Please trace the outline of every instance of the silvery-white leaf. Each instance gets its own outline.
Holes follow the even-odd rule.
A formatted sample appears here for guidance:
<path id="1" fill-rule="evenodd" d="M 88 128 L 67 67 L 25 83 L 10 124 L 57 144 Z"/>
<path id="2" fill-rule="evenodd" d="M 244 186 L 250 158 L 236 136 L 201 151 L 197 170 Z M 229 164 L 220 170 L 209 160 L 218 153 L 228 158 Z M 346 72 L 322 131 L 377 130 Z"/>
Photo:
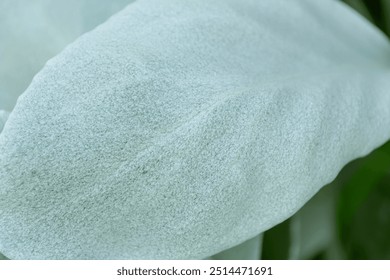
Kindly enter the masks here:
<path id="1" fill-rule="evenodd" d="M 110 16 L 134 0 L 32 0 L 0 0 L 0 109 L 12 110 L 18 96 L 26 89 L 34 75 L 39 71 L 47 60 L 57 54 L 67 45 L 83 33 L 93 28 L 104 21 Z"/>
<path id="2" fill-rule="evenodd" d="M 366 154 L 390 138 L 390 44 L 384 36 L 356 13 L 336 1 L 230 0 L 141 0 L 132 4 L 93 31 L 84 35 L 48 63 L 20 98 L 0 137 L 0 248 L 8 258 L 49 259 L 117 259 L 204 258 L 248 240 L 292 215 L 324 185 L 330 182 L 348 161 Z"/>

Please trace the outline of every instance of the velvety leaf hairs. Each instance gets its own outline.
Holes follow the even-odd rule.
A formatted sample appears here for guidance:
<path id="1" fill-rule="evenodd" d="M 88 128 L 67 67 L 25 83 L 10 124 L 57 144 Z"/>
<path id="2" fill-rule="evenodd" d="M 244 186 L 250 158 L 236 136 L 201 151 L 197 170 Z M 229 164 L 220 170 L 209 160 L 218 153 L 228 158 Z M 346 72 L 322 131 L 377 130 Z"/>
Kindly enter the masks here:
<path id="1" fill-rule="evenodd" d="M 390 138 L 390 45 L 385 36 L 350 9 L 336 1 L 272 0 L 138 0 L 92 31 L 82 36 L 46 64 L 19 99 L 0 136 L 0 251 L 11 259 L 176 259 L 205 258 L 243 242 L 272 227 L 292 215 L 323 186 L 333 180 L 347 162 L 367 154 Z"/>

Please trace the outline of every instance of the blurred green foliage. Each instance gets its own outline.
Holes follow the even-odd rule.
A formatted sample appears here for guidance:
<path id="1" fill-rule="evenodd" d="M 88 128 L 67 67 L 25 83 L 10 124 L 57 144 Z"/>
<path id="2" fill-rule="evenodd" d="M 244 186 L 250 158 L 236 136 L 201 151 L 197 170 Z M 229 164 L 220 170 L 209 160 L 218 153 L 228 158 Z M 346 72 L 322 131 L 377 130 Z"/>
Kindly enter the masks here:
<path id="1" fill-rule="evenodd" d="M 337 225 L 339 237 L 348 258 L 359 259 L 390 259 L 390 190 L 389 186 L 390 180 L 390 141 L 363 160 L 356 172 L 345 185 L 340 192 L 337 211 Z"/>
<path id="2" fill-rule="evenodd" d="M 356 160 L 345 167 L 333 183 L 325 187 L 296 214 L 289 219 L 264 233 L 264 241 L 262 259 L 390 259 L 390 141 L 365 158 Z M 390 0 L 343 0 L 349 5 L 374 24 L 386 34 L 390 36 Z"/>
<path id="3" fill-rule="evenodd" d="M 390 35 L 390 0 L 342 0 L 344 2 L 352 7 L 369 20 L 385 33 L 385 34 Z"/>

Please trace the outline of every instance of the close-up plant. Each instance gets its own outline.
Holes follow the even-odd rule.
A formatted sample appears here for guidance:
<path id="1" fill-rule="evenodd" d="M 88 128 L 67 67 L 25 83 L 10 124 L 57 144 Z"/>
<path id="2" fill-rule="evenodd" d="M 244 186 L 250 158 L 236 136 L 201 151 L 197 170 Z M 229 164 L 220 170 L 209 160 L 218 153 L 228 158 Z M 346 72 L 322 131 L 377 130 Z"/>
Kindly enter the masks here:
<path id="1" fill-rule="evenodd" d="M 390 259 L 390 99 L 390 1 L 346 0 L 112 0 L 0 0 L 0 259 Z"/>

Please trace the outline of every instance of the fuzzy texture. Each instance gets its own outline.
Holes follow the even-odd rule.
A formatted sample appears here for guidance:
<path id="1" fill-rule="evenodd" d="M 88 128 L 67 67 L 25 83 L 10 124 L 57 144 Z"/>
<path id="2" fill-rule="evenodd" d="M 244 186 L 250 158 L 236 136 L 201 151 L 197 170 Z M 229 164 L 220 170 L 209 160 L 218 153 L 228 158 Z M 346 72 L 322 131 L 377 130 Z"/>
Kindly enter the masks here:
<path id="1" fill-rule="evenodd" d="M 131 5 L 91 32 L 84 35 L 47 64 L 20 98 L 0 138 L 0 251 L 10 258 L 23 259 L 163 259 L 204 258 L 236 245 L 268 229 L 292 215 L 324 185 L 330 182 L 347 162 L 370 152 L 390 138 L 390 45 L 383 35 L 354 12 L 335 1 L 285 0 L 140 0 Z"/>
<path id="2" fill-rule="evenodd" d="M 14 106 L 18 97 L 30 84 L 33 77 L 43 66 L 47 60 L 60 52 L 63 48 L 85 32 L 92 29 L 134 0 L 32 0 L 0 0 L 0 109 L 11 110 Z"/>

